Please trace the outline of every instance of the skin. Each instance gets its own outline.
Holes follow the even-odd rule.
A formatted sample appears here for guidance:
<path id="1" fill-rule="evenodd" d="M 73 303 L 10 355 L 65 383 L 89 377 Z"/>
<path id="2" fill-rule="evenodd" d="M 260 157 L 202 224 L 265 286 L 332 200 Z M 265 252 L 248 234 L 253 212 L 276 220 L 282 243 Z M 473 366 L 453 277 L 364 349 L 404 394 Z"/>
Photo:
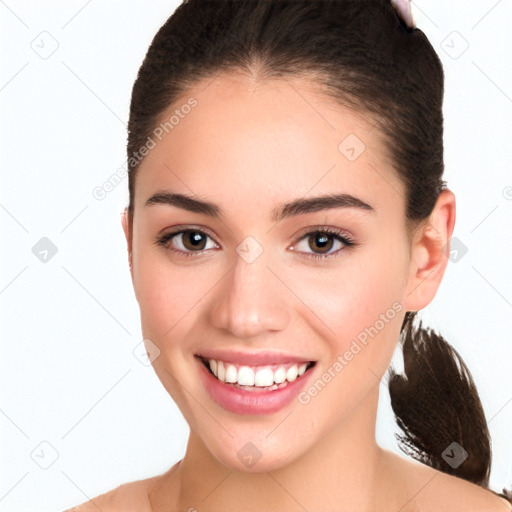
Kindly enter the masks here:
<path id="1" fill-rule="evenodd" d="M 368 119 L 323 97 L 312 80 L 261 81 L 231 74 L 198 84 L 162 115 L 163 119 L 193 96 L 199 103 L 144 159 L 137 175 L 133 224 L 125 211 L 122 222 L 127 241 L 133 286 L 140 309 L 143 336 L 161 351 L 152 364 L 163 385 L 178 405 L 191 429 L 185 457 L 163 475 L 123 485 L 74 510 L 193 510 L 201 512 L 240 510 L 319 511 L 508 510 L 503 501 L 487 490 L 379 448 L 374 436 L 380 383 L 393 356 L 405 312 L 421 310 L 434 298 L 448 263 L 443 248 L 452 236 L 455 220 L 455 196 L 450 190 L 443 190 L 429 219 L 408 236 L 405 226 L 405 189 L 389 162 L 378 131 Z M 317 361 L 310 383 L 322 377 L 365 327 L 372 325 L 395 304 L 401 308 L 306 406 L 296 400 L 278 413 L 250 417 L 228 412 L 211 400 L 198 378 L 198 364 L 193 355 L 211 346 L 250 351 L 277 350 Z M 284 202 L 329 193 L 349 193 L 373 206 L 373 212 L 352 208 L 325 209 L 272 222 L 271 211 Z M 204 230 L 210 237 L 202 255 L 187 257 L 155 243 L 158 234 L 177 226 Z M 145 206 L 146 199 L 161 190 L 187 194 L 217 204 L 224 214 L 218 219 L 169 205 Z M 308 254 L 322 254 L 312 235 L 299 237 L 304 228 L 330 226 L 348 232 L 357 244 L 352 248 L 336 242 L 328 253 L 339 255 L 321 260 L 308 259 Z M 348 134 L 355 134 L 367 147 L 355 161 L 349 161 L 337 147 Z M 249 264 L 235 250 L 250 235 L 264 248 L 261 255 Z M 263 455 L 252 468 L 245 467 L 236 454 L 250 440 Z M 167 245 L 186 251 L 179 236 Z"/>

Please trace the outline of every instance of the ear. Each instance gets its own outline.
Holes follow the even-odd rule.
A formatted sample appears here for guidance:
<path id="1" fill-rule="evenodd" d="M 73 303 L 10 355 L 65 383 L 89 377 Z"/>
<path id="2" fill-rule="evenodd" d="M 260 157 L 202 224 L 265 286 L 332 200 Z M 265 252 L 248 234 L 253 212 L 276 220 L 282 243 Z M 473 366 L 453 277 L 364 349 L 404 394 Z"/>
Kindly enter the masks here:
<path id="1" fill-rule="evenodd" d="M 127 206 L 121 214 L 121 221 L 127 244 L 128 255 L 128 259 L 130 271 L 133 280 L 132 257 L 132 239 L 130 222 L 128 212 Z"/>
<path id="2" fill-rule="evenodd" d="M 412 241 L 410 267 L 406 290 L 403 301 L 404 309 L 408 311 L 418 311 L 425 307 L 433 300 L 441 282 L 449 260 L 450 250 L 450 242 L 455 224 L 456 210 L 455 195 L 448 189 L 444 189 L 439 195 L 433 210 L 427 222 L 419 228 Z"/>

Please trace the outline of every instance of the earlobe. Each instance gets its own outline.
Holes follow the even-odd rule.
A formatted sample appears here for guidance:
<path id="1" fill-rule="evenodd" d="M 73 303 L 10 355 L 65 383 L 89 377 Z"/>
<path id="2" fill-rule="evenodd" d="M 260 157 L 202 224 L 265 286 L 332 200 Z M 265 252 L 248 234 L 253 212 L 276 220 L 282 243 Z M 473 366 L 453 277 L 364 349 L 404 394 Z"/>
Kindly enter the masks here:
<path id="1" fill-rule="evenodd" d="M 438 289 L 447 266 L 451 239 L 455 223 L 456 208 L 455 195 L 449 189 L 445 189 L 439 195 L 434 208 L 427 222 L 420 227 L 412 243 L 411 251 L 410 272 L 403 304 L 407 311 L 418 311 L 427 306 L 433 299 Z"/>

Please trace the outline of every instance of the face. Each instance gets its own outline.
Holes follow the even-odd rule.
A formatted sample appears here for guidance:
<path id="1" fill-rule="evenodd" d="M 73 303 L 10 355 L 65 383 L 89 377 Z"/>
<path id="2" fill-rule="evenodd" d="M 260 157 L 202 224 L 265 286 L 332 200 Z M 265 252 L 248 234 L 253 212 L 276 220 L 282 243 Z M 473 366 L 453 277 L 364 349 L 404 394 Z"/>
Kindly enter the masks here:
<path id="1" fill-rule="evenodd" d="M 405 190 L 387 160 L 377 129 L 365 118 L 321 96 L 313 82 L 300 79 L 254 83 L 232 74 L 199 84 L 162 115 L 167 121 L 177 108 L 182 114 L 171 130 L 146 154 L 137 175 L 131 238 L 125 226 L 132 253 L 132 279 L 141 314 L 142 332 L 157 375 L 181 410 L 193 433 L 208 453 L 223 464 L 244 471 L 253 471 L 247 457 L 261 457 L 254 470 L 265 471 L 280 467 L 309 450 L 350 418 L 384 375 L 396 345 L 403 317 L 410 265 L 410 247 L 405 228 Z M 329 203 L 313 200 L 327 195 L 339 197 Z M 197 102 L 192 109 L 182 108 L 192 98 Z M 187 195 L 193 200 L 179 201 L 176 195 Z"/>

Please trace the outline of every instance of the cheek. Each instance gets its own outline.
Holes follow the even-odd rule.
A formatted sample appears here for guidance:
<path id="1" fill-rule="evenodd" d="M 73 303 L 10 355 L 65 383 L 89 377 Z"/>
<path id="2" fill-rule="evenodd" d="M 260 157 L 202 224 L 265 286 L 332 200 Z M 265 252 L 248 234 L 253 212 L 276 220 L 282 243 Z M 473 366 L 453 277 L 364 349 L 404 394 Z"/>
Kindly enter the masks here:
<path id="1" fill-rule="evenodd" d="M 144 335 L 158 339 L 174 337 L 181 332 L 189 319 L 193 317 L 195 308 L 200 307 L 200 303 L 216 283 L 212 272 L 205 268 L 199 269 L 197 265 L 176 265 L 166 259 L 161 248 L 141 250 L 134 262 L 134 287 L 141 314 L 141 318 Z"/>
<path id="2" fill-rule="evenodd" d="M 397 261 L 391 265 L 387 259 L 385 264 L 369 258 L 366 262 L 362 257 L 356 265 L 348 265 L 338 272 L 330 274 L 324 278 L 304 281 L 299 292 L 310 298 L 308 305 L 334 333 L 330 332 L 325 338 L 328 352 L 323 360 L 316 377 L 299 397 L 299 402 L 308 413 L 308 418 L 323 417 L 331 410 L 329 422 L 332 426 L 343 420 L 361 402 L 368 392 L 376 387 L 388 368 L 397 343 L 404 312 L 401 303 L 401 286 L 395 275 L 402 263 Z M 313 422 L 306 421 L 312 431 L 316 428 Z"/>
<path id="3" fill-rule="evenodd" d="M 356 256 L 355 253 L 336 268 L 325 269 L 309 273 L 302 268 L 300 281 L 289 274 L 288 279 L 297 283 L 296 292 L 297 296 L 302 298 L 311 311 L 310 319 L 317 317 L 316 323 L 322 331 L 318 333 L 330 341 L 331 357 L 335 358 L 349 349 L 351 342 L 359 337 L 364 342 L 366 330 L 373 326 L 379 331 L 390 331 L 388 324 L 401 323 L 400 317 L 402 290 L 401 280 L 396 278 L 403 264 L 397 258 L 393 259 L 386 257 L 375 258 L 370 255 L 361 254 Z M 377 336 L 375 330 L 371 329 L 373 337 Z M 313 325 L 313 320 L 309 323 Z"/>

